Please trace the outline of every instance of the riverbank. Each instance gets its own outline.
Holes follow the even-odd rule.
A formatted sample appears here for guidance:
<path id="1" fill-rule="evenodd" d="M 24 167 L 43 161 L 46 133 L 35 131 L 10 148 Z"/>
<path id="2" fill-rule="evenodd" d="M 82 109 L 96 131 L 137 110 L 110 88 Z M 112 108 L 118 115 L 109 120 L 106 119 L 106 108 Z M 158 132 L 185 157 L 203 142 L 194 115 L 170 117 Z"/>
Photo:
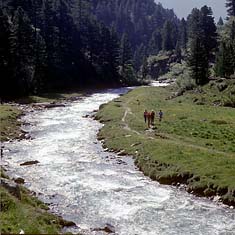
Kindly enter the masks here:
<path id="1" fill-rule="evenodd" d="M 104 139 L 104 147 L 108 148 L 112 151 L 119 152 L 120 155 L 128 154 L 134 156 L 136 164 L 144 174 L 163 184 L 171 184 L 175 185 L 184 184 L 188 192 L 213 199 L 218 199 L 224 203 L 231 206 L 235 206 L 235 115 L 235 109 L 231 108 L 214 105 L 205 102 L 206 93 L 203 93 L 203 99 L 204 103 L 200 102 L 202 93 L 197 91 L 187 92 L 182 96 L 175 96 L 175 89 L 171 87 L 162 88 L 158 87 L 150 87 L 146 88 L 138 88 L 115 100 L 107 105 L 103 105 L 95 117 L 105 124 L 99 134 L 99 139 Z M 156 119 L 156 125 L 149 130 L 143 120 L 143 109 L 159 111 L 161 108 L 164 113 L 164 120 L 160 123 Z M 211 100 L 208 95 L 208 100 Z"/>
<path id="2" fill-rule="evenodd" d="M 24 179 L 10 179 L 8 176 L 6 171 L 1 166 L 1 176 L 0 195 L 1 209 L 0 216 L 1 220 L 0 231 L 1 234 L 16 234 L 22 232 L 29 234 L 61 234 L 61 232 L 64 227 L 75 226 L 74 222 L 67 221 L 59 216 L 50 213 L 47 205 L 37 199 L 32 192 L 23 187 Z M 26 133 L 21 129 L 21 123 L 18 119 L 24 114 L 24 110 L 30 109 L 32 110 L 36 108 L 52 107 L 60 105 L 64 102 L 79 99 L 83 95 L 80 93 L 70 93 L 66 94 L 50 94 L 50 95 L 27 97 L 17 101 L 17 103 L 4 104 L 0 105 L 0 117 L 1 123 L 0 127 L 1 135 L 1 157 L 3 157 L 3 141 L 9 141 L 25 138 Z"/>

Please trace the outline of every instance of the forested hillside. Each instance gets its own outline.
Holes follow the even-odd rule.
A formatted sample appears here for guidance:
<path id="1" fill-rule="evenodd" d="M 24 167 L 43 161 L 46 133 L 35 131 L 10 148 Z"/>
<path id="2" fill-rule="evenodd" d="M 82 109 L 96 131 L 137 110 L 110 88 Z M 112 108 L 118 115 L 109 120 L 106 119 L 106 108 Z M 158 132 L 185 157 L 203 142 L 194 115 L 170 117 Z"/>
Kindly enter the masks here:
<path id="1" fill-rule="evenodd" d="M 99 20 L 103 22 L 106 26 L 113 27 L 117 32 L 120 38 L 124 37 L 127 34 L 131 45 L 134 64 L 136 70 L 140 68 L 145 58 L 150 55 L 158 54 L 159 51 L 166 50 L 166 51 L 175 49 L 178 41 L 181 41 L 181 36 L 184 32 L 180 32 L 180 21 L 172 10 L 164 9 L 160 3 L 156 4 L 154 0 L 141 0 L 143 1 L 130 0 L 126 1 L 122 0 L 97 0 L 93 1 L 95 14 Z"/>
<path id="2" fill-rule="evenodd" d="M 118 72 L 120 64 L 120 42 L 115 32 L 109 29 L 95 19 L 92 13 L 92 5 L 89 1 L 51 0 L 4 0 L 0 12 L 0 55 L 1 96 L 7 98 L 36 93 L 47 90 L 63 89 L 71 87 L 84 87 L 85 85 L 104 84 L 115 84 L 126 83 L 125 78 L 121 78 Z"/>
<path id="3" fill-rule="evenodd" d="M 116 1 L 98 0 L 94 1 L 88 0 L 3 0 L 0 12 L 0 51 L 1 97 L 8 98 L 35 93 L 72 87 L 81 87 L 99 84 L 135 84 L 137 79 L 136 73 L 148 55 L 157 54 L 161 49 L 170 50 L 175 48 L 178 40 L 179 30 L 179 21 L 172 10 L 166 10 L 160 4 L 156 4 L 153 0 L 137 1 L 132 0 L 128 1 L 120 0 Z"/>
<path id="4" fill-rule="evenodd" d="M 0 11 L 0 54 L 1 98 L 7 99 L 30 94 L 37 94 L 47 91 L 98 85 L 127 85 L 140 84 L 146 78 L 155 79 L 171 70 L 171 64 L 187 62 L 188 78 L 193 79 L 197 85 L 207 84 L 211 75 L 227 77 L 233 76 L 235 67 L 234 56 L 235 21 L 234 16 L 234 0 L 227 0 L 225 3 L 228 9 L 228 20 L 224 23 L 221 18 L 216 26 L 210 6 L 204 6 L 200 9 L 194 8 L 187 19 L 179 20 L 172 10 L 164 9 L 161 4 L 157 4 L 152 0 L 19 0 L 3 0 Z M 184 72 L 184 80 L 188 79 Z"/>

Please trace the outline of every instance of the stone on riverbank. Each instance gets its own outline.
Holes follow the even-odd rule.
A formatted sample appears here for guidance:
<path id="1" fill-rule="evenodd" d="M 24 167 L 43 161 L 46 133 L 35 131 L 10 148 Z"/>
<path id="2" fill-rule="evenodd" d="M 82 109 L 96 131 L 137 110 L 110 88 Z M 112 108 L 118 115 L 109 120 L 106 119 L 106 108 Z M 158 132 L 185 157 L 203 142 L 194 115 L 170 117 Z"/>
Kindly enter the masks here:
<path id="1" fill-rule="evenodd" d="M 115 233 L 115 229 L 114 226 L 113 226 L 110 224 L 106 224 L 104 228 L 96 228 L 91 231 L 98 231 L 96 232 L 100 231 L 104 231 L 103 232 L 111 234 L 111 233 Z"/>
<path id="2" fill-rule="evenodd" d="M 22 178 L 21 177 L 14 179 L 15 183 L 20 184 L 24 184 L 25 182 L 26 181 Z"/>

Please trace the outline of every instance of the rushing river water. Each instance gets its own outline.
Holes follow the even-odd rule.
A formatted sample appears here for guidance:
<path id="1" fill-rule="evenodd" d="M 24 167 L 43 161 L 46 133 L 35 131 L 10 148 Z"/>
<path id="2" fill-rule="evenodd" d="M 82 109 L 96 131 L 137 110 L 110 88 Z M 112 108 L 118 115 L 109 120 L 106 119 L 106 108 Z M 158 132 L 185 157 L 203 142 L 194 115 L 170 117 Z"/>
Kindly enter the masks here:
<path id="1" fill-rule="evenodd" d="M 235 234 L 235 211 L 205 199 L 198 198 L 183 191 L 170 186 L 164 186 L 152 181 L 136 169 L 130 157 L 119 157 L 102 149 L 101 143 L 96 140 L 97 131 L 103 126 L 99 122 L 83 116 L 91 113 L 101 105 L 117 97 L 120 93 L 125 93 L 128 89 L 122 89 L 106 90 L 105 92 L 95 93 L 79 101 L 71 103 L 63 107 L 29 113 L 22 119 L 32 125 L 23 127 L 28 129 L 33 139 L 29 140 L 16 141 L 6 144 L 4 152 L 4 163 L 11 175 L 23 177 L 26 181 L 26 186 L 37 193 L 40 198 L 49 204 L 52 210 L 61 215 L 66 219 L 74 221 L 79 228 L 70 231 L 77 232 L 82 231 L 88 234 L 106 234 L 103 232 L 91 231 L 95 228 L 100 228 L 110 223 L 115 229 L 116 234 L 123 235 L 176 235 L 200 234 L 204 235 L 229 234 Z M 29 166 L 20 166 L 24 161 L 39 160 L 40 164 Z"/>

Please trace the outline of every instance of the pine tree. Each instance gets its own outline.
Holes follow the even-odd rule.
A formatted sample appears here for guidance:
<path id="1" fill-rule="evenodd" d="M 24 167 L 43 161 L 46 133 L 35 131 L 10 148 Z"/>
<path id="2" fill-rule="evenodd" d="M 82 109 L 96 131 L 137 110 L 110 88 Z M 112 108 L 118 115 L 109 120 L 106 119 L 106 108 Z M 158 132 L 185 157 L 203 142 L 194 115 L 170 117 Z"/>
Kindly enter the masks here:
<path id="1" fill-rule="evenodd" d="M 43 89 L 46 83 L 45 79 L 46 67 L 46 48 L 45 41 L 41 34 L 42 33 L 43 21 L 44 14 L 43 9 L 43 0 L 35 0 L 32 2 L 33 10 L 32 18 L 34 33 L 34 64 L 35 70 L 34 77 L 34 81 L 32 85 L 33 89 L 32 93 L 37 93 Z"/>
<path id="2" fill-rule="evenodd" d="M 13 79 L 15 82 L 15 95 L 21 95 L 29 93 L 32 89 L 32 84 L 34 80 L 34 32 L 31 26 L 31 23 L 28 17 L 24 11 L 20 6 L 15 12 L 13 18 L 11 34 L 10 41 L 10 52 L 12 56 L 11 66 L 13 67 L 12 74 Z"/>
<path id="3" fill-rule="evenodd" d="M 217 55 L 216 61 L 215 70 L 217 76 L 229 78 L 232 73 L 233 75 L 234 70 L 232 56 L 232 46 L 230 45 L 228 45 L 224 42 L 222 42 L 220 46 L 219 51 Z"/>
<path id="4" fill-rule="evenodd" d="M 102 43 L 100 49 L 99 62 L 101 70 L 101 75 L 103 80 L 109 80 L 113 78 L 113 77 L 117 77 L 118 71 L 117 65 L 118 59 L 119 54 L 116 53 L 120 52 L 117 50 L 119 49 L 116 40 L 114 32 L 111 33 L 109 29 L 103 26 L 101 26 L 101 41 Z"/>
<path id="5" fill-rule="evenodd" d="M 202 38 L 205 48 L 207 56 L 207 59 L 210 61 L 214 61 L 214 53 L 217 46 L 217 32 L 216 34 L 217 29 L 215 24 L 214 22 L 213 13 L 210 7 L 205 6 L 201 8 L 200 13 L 200 19 L 199 21 L 200 27 L 202 30 L 201 38 Z"/>
<path id="6" fill-rule="evenodd" d="M 128 38 L 127 34 L 123 34 L 121 42 L 120 51 L 120 66 L 119 73 L 124 80 L 126 82 L 130 84 L 134 81 L 135 77 L 134 72 L 132 59 L 132 55 L 130 43 Z"/>
<path id="7" fill-rule="evenodd" d="M 152 37 L 149 43 L 148 50 L 149 50 L 149 54 L 150 54 L 154 55 L 159 53 L 159 52 L 162 48 L 162 36 L 158 29 L 154 31 L 152 35 Z"/>
<path id="8" fill-rule="evenodd" d="M 57 25 L 58 29 L 58 49 L 57 47 L 59 60 L 60 63 L 58 65 L 60 70 L 65 70 L 65 74 L 67 69 L 68 71 L 72 65 L 71 56 L 73 52 L 72 44 L 74 28 L 73 21 L 71 17 L 71 12 L 69 11 L 68 4 L 63 0 L 59 0 L 58 2 L 58 6 L 56 20 Z"/>
<path id="9" fill-rule="evenodd" d="M 230 35 L 231 39 L 231 46 L 232 62 L 233 73 L 235 76 L 235 20 L 233 20 L 231 27 L 231 31 Z"/>
<path id="10" fill-rule="evenodd" d="M 10 72 L 11 71 L 10 64 L 11 59 L 10 48 L 10 25 L 8 16 L 4 10 L 0 9 L 0 68 L 1 82 L 0 91 L 1 97 L 2 97 L 6 98 L 11 92 L 11 86 L 15 84 L 12 82 L 12 78 Z"/>
<path id="11" fill-rule="evenodd" d="M 187 32 L 187 24 L 184 18 L 183 18 L 180 23 L 179 36 L 180 36 L 179 39 L 180 47 L 185 50 L 187 46 L 187 39 L 188 41 Z"/>
<path id="12" fill-rule="evenodd" d="M 222 77 L 229 78 L 232 76 L 231 75 L 235 74 L 235 22 L 231 17 L 230 20 L 225 24 L 226 25 L 219 30 L 221 30 L 220 37 L 220 43 L 219 50 L 216 55 L 216 59 L 215 70 L 216 75 Z"/>
<path id="13" fill-rule="evenodd" d="M 123 68 L 128 64 L 132 64 L 132 56 L 131 47 L 127 34 L 124 33 L 121 40 L 120 53 L 120 64 Z"/>
<path id="14" fill-rule="evenodd" d="M 208 82 L 209 72 L 209 64 L 206 55 L 206 50 L 201 39 L 198 35 L 194 35 L 196 36 L 194 38 L 190 40 L 190 46 L 188 58 L 188 64 L 190 68 L 192 77 L 195 81 L 197 85 L 203 85 L 207 83 Z"/>
<path id="15" fill-rule="evenodd" d="M 218 23 L 217 21 L 217 26 L 221 27 L 221 26 L 225 25 L 224 24 L 222 17 L 220 17 Z"/>
<path id="16" fill-rule="evenodd" d="M 113 77 L 116 78 L 118 73 L 119 59 L 119 50 L 120 50 L 118 37 L 116 32 L 114 28 L 112 26 L 110 34 L 110 41 L 108 45 L 109 56 L 108 57 L 109 59 L 110 69 Z"/>
<path id="17" fill-rule="evenodd" d="M 177 58 L 177 62 L 180 63 L 181 63 L 182 57 L 182 53 L 180 45 L 180 42 L 178 41 L 176 46 L 175 53 L 175 54 Z"/>
<path id="18" fill-rule="evenodd" d="M 227 10 L 229 16 L 235 16 L 235 0 L 226 0 L 226 4 Z"/>
<path id="19" fill-rule="evenodd" d="M 189 31 L 188 29 L 189 39 L 189 45 L 188 64 L 190 68 L 192 77 L 198 85 L 202 85 L 206 84 L 209 80 L 209 63 L 212 58 L 213 54 L 213 50 L 215 49 L 216 45 L 216 27 L 215 27 L 211 9 L 205 6 L 199 10 L 194 8 L 188 18 L 188 23 Z"/>
<path id="20" fill-rule="evenodd" d="M 173 26 L 171 22 L 170 21 L 166 21 L 163 28 L 162 35 L 162 46 L 163 50 L 167 51 L 175 49 L 174 48 L 173 31 Z"/>
<path id="21" fill-rule="evenodd" d="M 59 43 L 59 30 L 57 26 L 56 25 L 56 20 L 55 7 L 53 1 L 54 0 L 47 0 L 46 2 L 45 0 L 44 15 L 44 19 L 42 29 L 42 35 L 45 41 L 46 51 L 46 66 L 47 86 L 48 88 L 52 87 L 53 81 L 56 75 L 57 68 L 56 70 L 56 68 L 60 61 L 59 62 L 58 50 L 57 50 Z"/>
<path id="22" fill-rule="evenodd" d="M 146 57 L 143 59 L 143 61 L 141 69 L 141 77 L 142 79 L 146 79 L 148 74 L 148 61 Z"/>

